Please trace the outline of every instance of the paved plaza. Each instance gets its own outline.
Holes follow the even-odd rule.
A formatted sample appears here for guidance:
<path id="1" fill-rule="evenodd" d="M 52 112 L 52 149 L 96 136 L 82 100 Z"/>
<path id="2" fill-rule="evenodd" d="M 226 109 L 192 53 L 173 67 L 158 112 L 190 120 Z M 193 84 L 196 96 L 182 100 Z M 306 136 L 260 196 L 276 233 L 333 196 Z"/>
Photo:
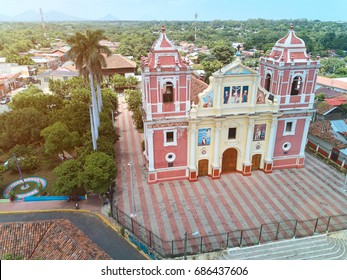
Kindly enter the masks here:
<path id="1" fill-rule="evenodd" d="M 332 167 L 310 155 L 306 154 L 306 168 L 300 169 L 276 170 L 271 174 L 265 174 L 261 171 L 252 172 L 251 176 L 245 177 L 237 173 L 222 175 L 220 180 L 213 180 L 209 177 L 200 177 L 198 182 L 191 183 L 187 180 L 180 180 L 148 185 L 141 143 L 143 135 L 137 132 L 133 124 L 130 111 L 122 95 L 119 99 L 119 113 L 116 118 L 118 133 L 120 137 L 117 146 L 118 175 L 115 196 L 117 206 L 127 214 L 133 213 L 132 196 L 134 196 L 134 205 L 136 209 L 136 220 L 164 240 L 183 239 L 185 231 L 189 234 L 196 232 L 201 236 L 228 232 L 235 230 L 254 228 L 258 227 L 262 224 L 294 219 L 299 220 L 315 219 L 324 216 L 347 214 L 347 192 L 343 190 L 344 176 Z M 129 165 L 130 161 L 133 167 L 131 172 Z M 130 183 L 132 175 L 133 189 Z"/>

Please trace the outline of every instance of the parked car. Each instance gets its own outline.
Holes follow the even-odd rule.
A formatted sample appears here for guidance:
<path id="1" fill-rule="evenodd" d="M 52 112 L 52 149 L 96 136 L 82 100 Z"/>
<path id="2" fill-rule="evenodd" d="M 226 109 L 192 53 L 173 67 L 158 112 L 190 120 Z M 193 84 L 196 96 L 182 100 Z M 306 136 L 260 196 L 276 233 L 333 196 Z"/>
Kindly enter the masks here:
<path id="1" fill-rule="evenodd" d="M 9 103 L 11 101 L 10 98 L 11 97 L 3 97 L 0 102 L 0 104 L 4 105 L 5 104 Z"/>

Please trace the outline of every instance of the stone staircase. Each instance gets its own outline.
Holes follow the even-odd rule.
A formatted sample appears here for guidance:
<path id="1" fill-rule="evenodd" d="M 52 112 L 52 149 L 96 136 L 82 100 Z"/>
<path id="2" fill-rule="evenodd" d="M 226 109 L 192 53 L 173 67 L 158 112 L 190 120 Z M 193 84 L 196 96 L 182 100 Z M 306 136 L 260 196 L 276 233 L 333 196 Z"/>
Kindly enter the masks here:
<path id="1" fill-rule="evenodd" d="M 317 235 L 305 238 L 286 240 L 242 248 L 232 248 L 225 251 L 217 258 L 221 260 L 264 260 L 330 260 L 334 259 L 339 260 L 343 260 L 347 259 L 347 230 L 329 234 Z"/>

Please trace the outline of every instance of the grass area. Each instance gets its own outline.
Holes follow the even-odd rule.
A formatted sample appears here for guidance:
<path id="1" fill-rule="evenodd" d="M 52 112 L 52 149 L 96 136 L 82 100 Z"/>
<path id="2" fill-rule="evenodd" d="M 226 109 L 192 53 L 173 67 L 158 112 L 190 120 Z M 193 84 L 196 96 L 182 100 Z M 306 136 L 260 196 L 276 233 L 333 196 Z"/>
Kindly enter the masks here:
<path id="1" fill-rule="evenodd" d="M 23 178 L 29 177 L 36 176 L 44 178 L 47 182 L 47 187 L 45 188 L 45 192 L 50 195 L 55 195 L 54 191 L 53 184 L 57 177 L 52 173 L 53 169 L 61 163 L 58 157 L 54 158 L 55 159 L 49 158 L 40 151 L 36 155 L 40 160 L 40 165 L 38 169 L 34 171 L 30 172 L 22 172 Z M 8 170 L 3 175 L 3 180 L 1 185 L 0 183 L 0 198 L 4 198 L 3 196 L 3 192 L 6 186 L 15 181 L 20 179 L 18 171 Z M 8 154 L 3 154 L 0 158 L 0 164 L 12 156 Z M 16 194 L 18 189 L 19 191 L 21 187 L 16 187 L 15 190 Z M 25 191 L 26 192 L 29 190 Z"/>
<path id="2" fill-rule="evenodd" d="M 24 190 L 23 190 L 20 188 L 24 185 L 23 183 L 17 186 L 13 189 L 12 189 L 14 194 L 24 194 L 29 192 L 39 187 L 38 186 L 36 183 L 32 182 L 26 182 L 26 185 L 30 187 Z"/>

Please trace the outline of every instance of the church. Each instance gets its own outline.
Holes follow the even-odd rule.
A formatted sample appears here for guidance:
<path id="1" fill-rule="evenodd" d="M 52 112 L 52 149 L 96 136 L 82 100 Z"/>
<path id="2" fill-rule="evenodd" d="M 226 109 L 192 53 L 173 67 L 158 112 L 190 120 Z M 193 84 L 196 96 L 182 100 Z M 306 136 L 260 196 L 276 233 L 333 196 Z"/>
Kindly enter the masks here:
<path id="1" fill-rule="evenodd" d="M 218 179 L 226 173 L 237 172 L 249 177 L 254 170 L 261 170 L 266 173 L 271 173 L 275 169 L 304 167 L 305 157 L 305 150 L 309 125 L 313 114 L 314 90 L 320 64 L 319 57 L 314 61 L 307 52 L 304 41 L 296 36 L 292 24 L 288 34 L 276 42 L 270 54 L 260 59 L 258 72 L 242 64 L 239 52 L 233 62 L 212 74 L 208 87 L 202 85 L 200 81 L 192 75 L 192 68 L 186 60 L 181 57 L 174 44 L 168 38 L 164 28 L 147 57 L 141 59 L 142 75 L 142 96 L 144 128 L 145 155 L 148 171 L 148 183 L 179 179 L 197 180 L 202 176 L 209 176 L 213 179 Z"/>

